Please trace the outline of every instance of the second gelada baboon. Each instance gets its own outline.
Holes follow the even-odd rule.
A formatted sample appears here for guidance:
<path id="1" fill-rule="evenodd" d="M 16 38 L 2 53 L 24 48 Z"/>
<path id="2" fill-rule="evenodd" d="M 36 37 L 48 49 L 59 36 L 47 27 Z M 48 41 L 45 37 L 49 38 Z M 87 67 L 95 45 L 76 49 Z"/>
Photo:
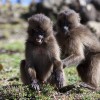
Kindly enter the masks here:
<path id="1" fill-rule="evenodd" d="M 74 10 L 68 9 L 63 11 L 62 11 L 58 14 L 57 23 L 57 29 L 58 31 L 56 35 L 57 40 L 61 48 L 62 52 L 62 61 L 66 67 L 73 66 L 77 66 L 77 70 L 79 75 L 83 82 L 87 83 L 89 85 L 94 89 L 98 89 L 100 81 L 100 43 L 96 37 L 91 33 L 89 29 L 80 23 L 80 18 L 78 14 Z"/>

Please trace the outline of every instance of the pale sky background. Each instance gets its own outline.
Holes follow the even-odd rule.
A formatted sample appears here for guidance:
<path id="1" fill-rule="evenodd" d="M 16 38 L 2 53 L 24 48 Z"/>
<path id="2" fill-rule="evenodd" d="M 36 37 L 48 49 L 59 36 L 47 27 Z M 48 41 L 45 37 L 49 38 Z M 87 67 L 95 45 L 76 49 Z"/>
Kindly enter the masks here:
<path id="1" fill-rule="evenodd" d="M 21 4 L 25 6 L 29 5 L 30 4 L 32 0 L 21 0 Z M 13 3 L 11 4 L 14 4 L 18 1 L 16 0 L 9 0 Z M 38 3 L 39 2 L 42 0 L 33 0 Z M 1 0 L 3 3 L 4 4 L 6 0 Z"/>

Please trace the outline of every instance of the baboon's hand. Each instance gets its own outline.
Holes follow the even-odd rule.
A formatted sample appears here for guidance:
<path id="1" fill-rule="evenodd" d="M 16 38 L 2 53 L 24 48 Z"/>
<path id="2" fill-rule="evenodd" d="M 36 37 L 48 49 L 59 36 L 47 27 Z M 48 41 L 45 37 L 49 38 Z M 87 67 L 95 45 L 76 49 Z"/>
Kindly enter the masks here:
<path id="1" fill-rule="evenodd" d="M 40 89 L 37 79 L 34 79 L 31 85 L 33 89 L 39 91 Z"/>
<path id="2" fill-rule="evenodd" d="M 58 71 L 56 73 L 56 78 L 55 76 L 56 80 L 56 84 L 58 88 L 62 88 L 64 85 L 64 77 L 62 72 Z"/>

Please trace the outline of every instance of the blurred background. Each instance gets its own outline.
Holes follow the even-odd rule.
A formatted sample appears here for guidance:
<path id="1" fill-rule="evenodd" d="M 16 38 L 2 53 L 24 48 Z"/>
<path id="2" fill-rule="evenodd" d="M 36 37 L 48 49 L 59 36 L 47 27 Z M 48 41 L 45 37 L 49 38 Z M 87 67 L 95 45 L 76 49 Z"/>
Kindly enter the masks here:
<path id="1" fill-rule="evenodd" d="M 16 92 L 14 89 L 7 89 L 3 88 L 3 86 L 7 86 L 15 84 L 22 84 L 20 80 L 20 73 L 19 68 L 20 62 L 23 58 L 24 60 L 24 50 L 25 46 L 24 45 L 27 33 L 27 19 L 32 15 L 38 13 L 43 13 L 52 19 L 54 23 L 54 25 L 55 26 L 57 15 L 61 10 L 68 8 L 70 8 L 74 10 L 80 14 L 81 19 L 81 23 L 85 25 L 91 30 L 94 35 L 96 35 L 99 40 L 100 40 L 100 0 L 0 0 L 0 85 L 5 93 L 3 92 L 1 92 L 4 97 L 9 99 L 11 97 L 8 95 L 13 95 L 11 96 L 15 98 L 14 95 L 18 95 L 16 93 L 20 93 L 16 88 Z M 67 74 L 68 84 L 73 84 L 79 81 L 80 81 L 74 66 L 74 68 L 69 68 L 65 70 L 66 74 Z M 91 100 L 91 96 L 93 97 L 94 95 L 94 100 L 97 100 L 98 96 L 100 96 L 100 93 L 93 94 L 91 91 L 90 95 L 85 92 L 82 93 L 86 93 L 87 94 L 82 95 L 83 98 L 85 98 L 85 96 L 88 96 L 90 99 L 88 99 L 89 100 Z M 88 100 L 87 99 L 79 99 L 77 99 L 79 100 Z M 20 98 L 21 95 L 19 94 L 19 96 L 15 96 Z M 47 99 L 42 99 L 45 100 L 49 100 Z M 56 31 L 55 27 L 54 27 L 55 31 Z M 48 97 L 50 96 L 45 96 Z"/>
<path id="2" fill-rule="evenodd" d="M 54 21 L 54 23 L 56 22 L 57 14 L 58 14 L 60 10 L 64 9 L 69 8 L 73 9 L 80 14 L 81 18 L 81 23 L 86 25 L 90 28 L 93 33 L 99 36 L 100 31 L 99 27 L 100 27 L 99 23 L 100 21 L 100 0 L 56 0 L 58 1 L 54 0 L 0 0 L 0 40 L 4 39 L 9 37 L 9 34 L 15 35 L 15 33 L 20 33 L 20 37 L 18 37 L 18 39 L 21 38 L 21 35 L 24 36 L 23 33 L 24 33 L 27 26 L 27 18 L 34 14 L 39 13 L 43 13 L 47 15 L 49 17 Z M 12 27 L 9 26 L 11 25 Z"/>

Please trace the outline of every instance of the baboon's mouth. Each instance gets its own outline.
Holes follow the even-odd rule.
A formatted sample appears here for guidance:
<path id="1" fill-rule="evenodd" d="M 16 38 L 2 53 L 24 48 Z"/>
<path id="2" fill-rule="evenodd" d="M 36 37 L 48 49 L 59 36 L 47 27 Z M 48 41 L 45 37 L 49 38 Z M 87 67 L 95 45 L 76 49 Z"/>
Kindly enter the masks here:
<path id="1" fill-rule="evenodd" d="M 42 39 L 38 39 L 37 37 L 36 42 L 38 42 L 40 44 L 44 41 Z"/>

